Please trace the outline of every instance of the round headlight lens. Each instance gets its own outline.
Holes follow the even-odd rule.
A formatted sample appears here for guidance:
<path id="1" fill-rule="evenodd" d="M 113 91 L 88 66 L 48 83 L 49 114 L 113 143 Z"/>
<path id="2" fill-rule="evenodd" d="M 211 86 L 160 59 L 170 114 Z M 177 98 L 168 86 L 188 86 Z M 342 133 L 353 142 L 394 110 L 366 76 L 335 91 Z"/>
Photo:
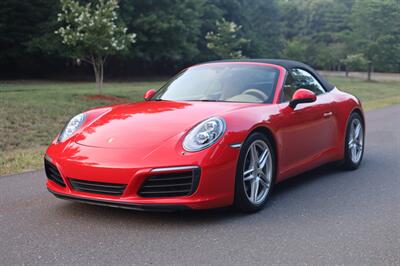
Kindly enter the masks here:
<path id="1" fill-rule="evenodd" d="M 192 129 L 190 131 L 185 138 L 183 142 L 183 148 L 187 151 L 191 152 L 198 151 L 202 150 L 210 146 L 216 142 L 224 133 L 226 128 L 226 124 L 223 118 L 217 117 L 212 117 L 200 123 Z"/>
<path id="2" fill-rule="evenodd" d="M 82 125 L 86 118 L 86 115 L 84 114 L 79 114 L 75 116 L 69 121 L 60 134 L 58 140 L 60 142 L 65 140 L 74 134 Z"/>

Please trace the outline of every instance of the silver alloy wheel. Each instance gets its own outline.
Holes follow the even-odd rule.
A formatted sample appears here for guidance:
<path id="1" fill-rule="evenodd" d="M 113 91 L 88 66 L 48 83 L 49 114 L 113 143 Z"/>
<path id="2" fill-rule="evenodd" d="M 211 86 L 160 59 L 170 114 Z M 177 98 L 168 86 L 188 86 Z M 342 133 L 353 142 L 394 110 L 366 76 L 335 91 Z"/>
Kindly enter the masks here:
<path id="1" fill-rule="evenodd" d="M 350 157 L 353 163 L 358 163 L 361 159 L 363 151 L 363 146 L 364 136 L 363 127 L 360 120 L 356 118 L 351 122 L 350 129 L 350 133 L 348 143 L 348 148 L 350 152 Z"/>
<path id="2" fill-rule="evenodd" d="M 250 202 L 254 204 L 259 204 L 263 202 L 267 196 L 271 186 L 272 176 L 272 158 L 269 147 L 264 141 L 260 140 L 256 140 L 251 144 L 246 153 L 244 165 L 243 169 L 243 182 L 246 195 Z"/>

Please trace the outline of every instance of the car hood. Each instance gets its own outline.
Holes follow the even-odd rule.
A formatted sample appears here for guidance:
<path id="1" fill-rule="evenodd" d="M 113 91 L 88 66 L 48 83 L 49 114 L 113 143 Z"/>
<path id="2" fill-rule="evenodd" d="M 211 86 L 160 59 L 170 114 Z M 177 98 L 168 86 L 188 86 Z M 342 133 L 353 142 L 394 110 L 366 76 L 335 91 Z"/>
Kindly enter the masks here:
<path id="1" fill-rule="evenodd" d="M 218 115 L 251 105 L 242 103 L 197 102 L 149 101 L 132 104 L 120 105 L 111 107 L 109 111 L 99 117 L 84 127 L 82 131 L 75 137 L 75 142 L 81 145 L 105 148 L 116 148 L 120 149 L 133 148 L 139 152 L 147 152 L 156 148 L 175 136 L 184 134 L 199 122 L 212 116 Z"/>

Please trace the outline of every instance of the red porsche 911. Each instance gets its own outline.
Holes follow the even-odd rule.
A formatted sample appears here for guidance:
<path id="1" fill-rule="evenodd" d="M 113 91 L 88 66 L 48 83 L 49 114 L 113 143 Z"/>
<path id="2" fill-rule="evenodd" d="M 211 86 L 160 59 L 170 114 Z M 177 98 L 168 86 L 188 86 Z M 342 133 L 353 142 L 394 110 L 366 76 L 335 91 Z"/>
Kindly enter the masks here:
<path id="1" fill-rule="evenodd" d="M 49 147 L 45 156 L 45 166 L 48 190 L 59 198 L 95 204 L 140 210 L 173 210 L 214 208 L 233 205 L 240 210 L 251 212 L 260 210 L 266 203 L 275 184 L 303 172 L 330 162 L 339 162 L 344 169 L 357 169 L 361 162 L 364 150 L 365 121 L 361 104 L 357 98 L 334 87 L 307 65 L 290 60 L 242 60 L 238 61 L 218 61 L 196 65 L 181 72 L 157 91 L 149 89 L 143 102 L 97 108 L 77 115 L 71 119 Z"/>

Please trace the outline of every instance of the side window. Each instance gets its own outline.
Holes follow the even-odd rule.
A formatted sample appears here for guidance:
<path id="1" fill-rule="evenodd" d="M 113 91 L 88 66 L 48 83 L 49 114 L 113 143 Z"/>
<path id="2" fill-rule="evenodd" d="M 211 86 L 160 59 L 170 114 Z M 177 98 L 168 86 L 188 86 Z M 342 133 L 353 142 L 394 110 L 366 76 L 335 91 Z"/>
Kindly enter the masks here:
<path id="1" fill-rule="evenodd" d="M 289 71 L 289 72 L 284 85 L 282 96 L 282 102 L 289 101 L 291 100 L 293 95 L 295 91 L 301 88 L 307 89 L 314 92 L 317 96 L 326 92 L 325 91 L 321 84 L 308 72 L 304 70 L 300 69 L 293 69 Z"/>

